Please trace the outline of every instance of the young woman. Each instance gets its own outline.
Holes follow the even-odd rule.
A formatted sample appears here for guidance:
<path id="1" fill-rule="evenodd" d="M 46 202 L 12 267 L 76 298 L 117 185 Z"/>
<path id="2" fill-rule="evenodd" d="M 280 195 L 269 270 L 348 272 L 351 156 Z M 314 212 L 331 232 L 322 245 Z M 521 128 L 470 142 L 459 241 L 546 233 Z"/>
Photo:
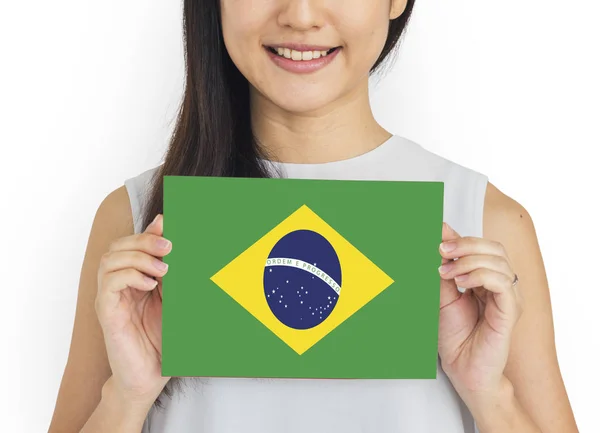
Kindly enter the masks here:
<path id="1" fill-rule="evenodd" d="M 184 0 L 184 16 L 187 70 L 185 94 L 176 128 L 164 163 L 131 179 L 104 199 L 95 217 L 82 271 L 72 345 L 49 432 L 243 433 L 322 432 L 426 433 L 517 432 L 571 433 L 577 431 L 556 358 L 548 285 L 532 221 L 524 208 L 489 183 L 486 176 L 430 153 L 417 144 L 387 131 L 374 120 L 368 99 L 368 77 L 395 48 L 409 19 L 415 0 Z M 267 177 L 275 174 L 292 178 L 392 180 L 436 180 L 445 182 L 444 223 L 440 251 L 441 292 L 438 377 L 434 380 L 320 380 L 213 378 L 164 378 L 160 375 L 162 278 L 167 271 L 161 259 L 175 247 L 162 237 L 162 175 Z"/>

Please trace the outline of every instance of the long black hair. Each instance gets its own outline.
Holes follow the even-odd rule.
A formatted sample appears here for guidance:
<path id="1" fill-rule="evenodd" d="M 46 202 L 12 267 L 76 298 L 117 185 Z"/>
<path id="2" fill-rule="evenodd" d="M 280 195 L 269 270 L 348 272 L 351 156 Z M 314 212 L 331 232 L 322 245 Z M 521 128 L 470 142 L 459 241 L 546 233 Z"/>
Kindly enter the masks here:
<path id="1" fill-rule="evenodd" d="M 163 175 L 191 176 L 256 177 L 269 177 L 269 173 L 263 162 L 263 157 L 251 129 L 249 91 L 248 82 L 233 63 L 227 51 L 223 40 L 219 0 L 183 0 L 183 32 L 185 51 L 186 79 L 185 88 L 176 123 L 163 163 L 156 170 L 145 200 L 142 227 L 147 227 L 157 214 L 163 213 Z M 415 0 L 407 0 L 406 9 L 397 19 L 390 20 L 387 39 L 380 55 L 370 70 L 371 74 L 378 70 L 386 58 L 393 52 L 409 21 Z M 172 378 L 155 402 L 160 408 L 163 396 L 173 396 L 173 386 L 180 386 L 181 378 Z"/>

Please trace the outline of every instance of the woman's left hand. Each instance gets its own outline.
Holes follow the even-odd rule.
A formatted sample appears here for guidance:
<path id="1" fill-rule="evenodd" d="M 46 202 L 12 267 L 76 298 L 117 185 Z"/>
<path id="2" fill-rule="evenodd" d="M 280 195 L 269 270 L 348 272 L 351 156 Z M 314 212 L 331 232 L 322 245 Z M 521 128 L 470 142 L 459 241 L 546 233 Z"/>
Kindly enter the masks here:
<path id="1" fill-rule="evenodd" d="M 441 278 L 441 292 L 439 334 L 439 353 L 442 367 L 461 397 L 473 395 L 493 395 L 503 388 L 506 381 L 504 371 L 508 358 L 512 331 L 521 313 L 521 299 L 518 292 L 518 284 L 513 284 L 516 280 L 516 275 L 502 245 L 497 242 L 475 237 L 462 237 L 444 222 L 440 252 L 442 257 Z M 457 287 L 466 288 L 462 294 Z"/>

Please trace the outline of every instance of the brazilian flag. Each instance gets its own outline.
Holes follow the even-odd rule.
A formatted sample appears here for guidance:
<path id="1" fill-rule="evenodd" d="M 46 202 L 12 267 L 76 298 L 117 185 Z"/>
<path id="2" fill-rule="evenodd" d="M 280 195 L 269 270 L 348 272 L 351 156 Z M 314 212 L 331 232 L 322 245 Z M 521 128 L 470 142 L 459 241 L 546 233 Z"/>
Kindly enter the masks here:
<path id="1" fill-rule="evenodd" d="M 172 252 L 164 258 L 170 269 L 163 279 L 163 321 L 162 374 L 168 376 L 256 377 L 285 378 L 436 378 L 440 278 L 437 269 L 441 261 L 438 250 L 441 239 L 443 204 L 443 182 L 352 181 L 164 176 L 164 236 L 173 242 Z"/>

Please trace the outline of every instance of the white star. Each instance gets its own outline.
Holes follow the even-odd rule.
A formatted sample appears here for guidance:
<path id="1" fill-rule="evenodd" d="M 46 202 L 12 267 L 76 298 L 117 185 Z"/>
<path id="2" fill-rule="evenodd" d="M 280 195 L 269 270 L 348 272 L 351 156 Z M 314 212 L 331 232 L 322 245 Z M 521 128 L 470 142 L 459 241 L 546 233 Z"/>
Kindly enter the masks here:
<path id="1" fill-rule="evenodd" d="M 306 291 L 305 294 L 308 294 L 308 291 Z"/>
<path id="2" fill-rule="evenodd" d="M 303 289 L 303 286 L 301 286 L 301 289 Z"/>
<path id="3" fill-rule="evenodd" d="M 269 269 L 269 272 L 272 272 L 272 269 Z"/>
<path id="4" fill-rule="evenodd" d="M 281 298 L 283 298 L 283 295 L 281 295 Z"/>
<path id="5" fill-rule="evenodd" d="M 329 295 L 328 297 L 329 301 L 331 298 Z"/>
<path id="6" fill-rule="evenodd" d="M 280 303 L 283 301 L 279 300 L 279 304 Z"/>
<path id="7" fill-rule="evenodd" d="M 285 308 L 287 308 L 287 305 L 284 305 Z"/>
<path id="8" fill-rule="evenodd" d="M 303 304 L 303 301 L 300 301 L 300 304 Z"/>
<path id="9" fill-rule="evenodd" d="M 310 309 L 311 309 L 310 305 L 309 308 Z"/>
<path id="10" fill-rule="evenodd" d="M 269 297 L 270 297 L 270 294 L 266 295 Z"/>
<path id="11" fill-rule="evenodd" d="M 312 312 L 312 315 L 314 315 L 314 312 Z"/>
<path id="12" fill-rule="evenodd" d="M 286 283 L 289 283 L 289 280 L 286 280 Z"/>
<path id="13" fill-rule="evenodd" d="M 275 293 L 275 290 L 272 290 L 272 293 Z"/>

